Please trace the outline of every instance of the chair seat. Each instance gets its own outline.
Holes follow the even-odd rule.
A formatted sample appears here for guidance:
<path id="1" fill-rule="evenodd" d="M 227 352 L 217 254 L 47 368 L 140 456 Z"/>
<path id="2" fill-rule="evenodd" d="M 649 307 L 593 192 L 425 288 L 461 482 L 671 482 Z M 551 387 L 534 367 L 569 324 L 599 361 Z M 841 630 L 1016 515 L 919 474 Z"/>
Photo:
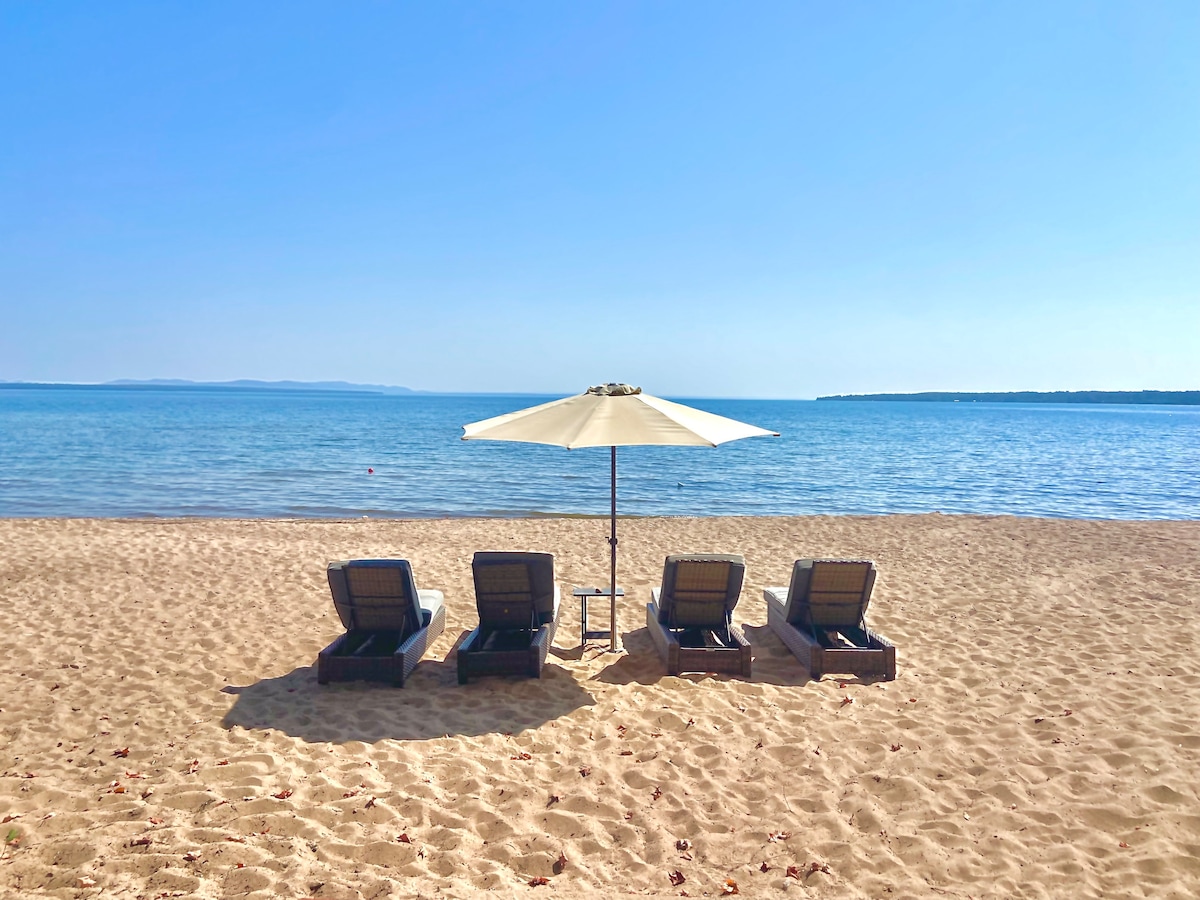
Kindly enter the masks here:
<path id="1" fill-rule="evenodd" d="M 350 560 L 330 563 L 327 570 L 336 610 L 348 630 L 317 654 L 317 683 L 361 680 L 383 682 L 402 687 L 432 642 L 444 631 L 446 616 L 442 591 L 418 590 L 412 580 L 411 568 L 406 560 Z"/>
<path id="2" fill-rule="evenodd" d="M 540 678 L 548 653 L 556 632 L 561 608 L 559 587 L 555 581 L 553 555 L 546 553 L 526 553 L 481 551 L 474 555 L 472 566 L 480 624 L 461 641 L 456 651 L 456 664 L 459 683 L 466 684 L 472 676 L 514 674 Z"/>
<path id="3" fill-rule="evenodd" d="M 889 681 L 896 678 L 896 648 L 889 640 L 859 622 L 816 626 L 809 622 L 803 626 L 795 624 L 798 605 L 789 594 L 794 587 L 767 587 L 763 593 L 768 615 L 768 626 L 808 670 L 812 678 L 819 679 L 825 674 L 850 674 L 862 677 L 879 677 Z M 861 598 L 853 606 L 865 608 L 865 601 Z M 797 567 L 808 561 L 802 560 L 797 562 Z M 793 586 L 798 581 L 794 575 Z"/>
<path id="4" fill-rule="evenodd" d="M 685 672 L 712 672 L 751 677 L 752 648 L 740 630 L 732 624 L 732 613 L 739 599 L 745 571 L 744 558 L 736 555 L 694 554 L 668 556 L 665 561 L 661 587 L 651 589 L 651 601 L 647 606 L 647 628 L 670 675 Z"/>

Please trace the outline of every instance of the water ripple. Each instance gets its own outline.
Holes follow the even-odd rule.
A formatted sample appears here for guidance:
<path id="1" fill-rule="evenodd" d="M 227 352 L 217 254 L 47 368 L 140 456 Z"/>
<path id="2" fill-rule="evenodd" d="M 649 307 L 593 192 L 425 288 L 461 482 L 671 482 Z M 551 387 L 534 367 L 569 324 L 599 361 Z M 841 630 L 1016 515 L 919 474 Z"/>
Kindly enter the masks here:
<path id="1" fill-rule="evenodd" d="M 0 389 L 0 516 L 435 517 L 439 516 L 602 515 L 609 509 L 608 448 L 569 451 L 537 445 L 460 441 L 461 425 L 551 398 L 483 396 L 401 396 L 266 392 Z M 782 432 L 779 439 L 753 439 L 713 448 L 621 448 L 619 506 L 624 515 L 868 514 L 930 511 L 1063 517 L 1200 519 L 1200 409 L 1192 407 L 1083 406 L 710 400 L 690 404 Z"/>

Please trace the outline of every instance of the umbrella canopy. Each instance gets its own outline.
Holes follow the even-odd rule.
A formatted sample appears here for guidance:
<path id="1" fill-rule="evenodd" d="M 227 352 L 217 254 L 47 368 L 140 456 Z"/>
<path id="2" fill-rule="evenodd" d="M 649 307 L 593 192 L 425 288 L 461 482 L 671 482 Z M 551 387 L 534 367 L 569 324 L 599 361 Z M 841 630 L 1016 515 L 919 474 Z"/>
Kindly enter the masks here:
<path id="1" fill-rule="evenodd" d="M 616 650 L 616 458 L 616 447 L 633 445 L 714 446 L 733 440 L 755 436 L 778 436 L 778 433 L 642 393 L 640 388 L 622 384 L 608 384 L 590 388 L 585 393 L 465 425 L 462 440 L 484 439 L 547 444 L 573 449 L 586 447 L 609 446 L 611 450 L 611 549 L 610 596 L 611 616 L 610 649 Z"/>

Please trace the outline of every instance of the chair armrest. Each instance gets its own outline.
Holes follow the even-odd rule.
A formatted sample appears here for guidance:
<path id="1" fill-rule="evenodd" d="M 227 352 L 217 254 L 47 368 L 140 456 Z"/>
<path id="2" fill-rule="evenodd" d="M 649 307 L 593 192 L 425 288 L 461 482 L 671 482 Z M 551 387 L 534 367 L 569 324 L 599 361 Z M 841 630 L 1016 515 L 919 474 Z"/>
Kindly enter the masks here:
<path id="1" fill-rule="evenodd" d="M 786 605 L 789 589 L 786 587 L 768 587 L 763 590 L 764 600 L 776 602 L 782 605 Z"/>
<path id="2" fill-rule="evenodd" d="M 418 590 L 418 601 L 422 611 L 422 626 L 427 628 L 438 612 L 444 605 L 444 593 L 439 590 Z"/>

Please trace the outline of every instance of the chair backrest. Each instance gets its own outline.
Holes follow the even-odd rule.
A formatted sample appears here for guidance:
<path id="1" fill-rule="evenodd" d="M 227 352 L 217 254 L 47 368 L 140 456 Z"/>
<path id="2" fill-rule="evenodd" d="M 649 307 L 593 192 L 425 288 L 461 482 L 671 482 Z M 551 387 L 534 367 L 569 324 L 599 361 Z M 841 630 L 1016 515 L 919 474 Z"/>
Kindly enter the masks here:
<path id="1" fill-rule="evenodd" d="M 553 620 L 555 587 L 554 558 L 551 553 L 478 551 L 474 554 L 472 564 L 476 600 L 481 626 L 492 629 L 535 629 Z"/>
<path id="2" fill-rule="evenodd" d="M 695 554 L 668 556 L 665 560 L 659 604 L 659 621 L 673 628 L 722 628 L 728 625 L 733 611 L 739 599 L 745 571 L 745 559 L 739 555 Z"/>
<path id="3" fill-rule="evenodd" d="M 330 562 L 327 569 L 328 579 L 336 610 L 344 626 L 349 630 L 398 631 L 407 634 L 415 633 L 422 626 L 422 615 L 417 592 L 409 561 L 401 559 L 371 559 Z"/>
<path id="4" fill-rule="evenodd" d="M 862 627 L 876 576 L 875 562 L 868 560 L 824 560 L 802 559 L 795 562 L 788 594 L 785 615 L 789 623 L 810 630 L 817 628 Z"/>

